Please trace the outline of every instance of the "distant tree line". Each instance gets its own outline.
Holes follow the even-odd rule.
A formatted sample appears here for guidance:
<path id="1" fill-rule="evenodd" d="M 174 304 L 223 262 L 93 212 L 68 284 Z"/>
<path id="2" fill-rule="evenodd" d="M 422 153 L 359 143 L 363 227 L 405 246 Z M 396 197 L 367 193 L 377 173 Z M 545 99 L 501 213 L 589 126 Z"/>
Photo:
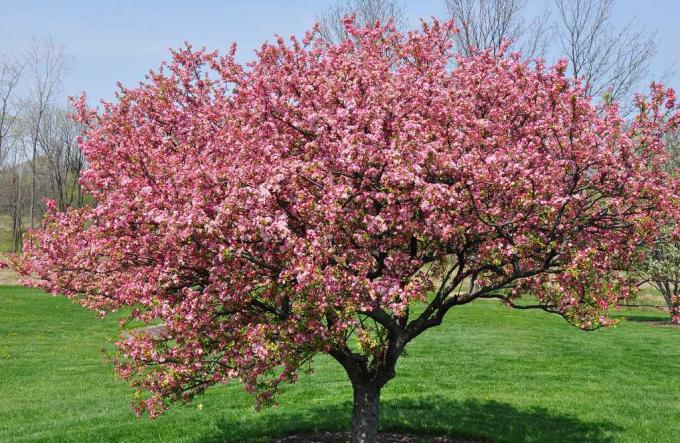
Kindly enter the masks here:
<path id="1" fill-rule="evenodd" d="M 13 252 L 20 251 L 22 232 L 39 224 L 44 209 L 43 202 L 45 198 L 53 199 L 61 210 L 82 205 L 84 201 L 78 179 L 85 166 L 85 159 L 78 147 L 78 139 L 82 131 L 81 126 L 69 117 L 70 110 L 62 90 L 62 83 L 71 63 L 64 47 L 49 39 L 34 40 L 23 54 L 14 58 L 4 57 L 0 59 L 0 218 L 0 228 L 5 236 L 9 232 L 11 248 Z"/>

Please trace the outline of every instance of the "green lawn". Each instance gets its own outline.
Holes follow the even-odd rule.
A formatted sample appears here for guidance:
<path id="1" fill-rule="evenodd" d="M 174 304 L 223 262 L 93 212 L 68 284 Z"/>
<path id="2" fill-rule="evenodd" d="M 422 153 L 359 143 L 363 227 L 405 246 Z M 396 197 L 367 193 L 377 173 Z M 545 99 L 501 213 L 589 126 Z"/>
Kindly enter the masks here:
<path id="1" fill-rule="evenodd" d="M 10 252 L 12 249 L 12 218 L 9 216 L 0 214 L 0 253 L 5 252 Z"/>
<path id="2" fill-rule="evenodd" d="M 399 364 L 397 377 L 384 389 L 381 407 L 382 429 L 437 433 L 495 441 L 636 442 L 671 442 L 680 439 L 680 328 L 657 326 L 650 320 L 665 320 L 664 312 L 634 311 L 633 320 L 609 330 L 585 333 L 568 326 L 563 320 L 541 312 L 511 311 L 497 303 L 485 301 L 455 309 L 443 326 L 417 339 Z M 110 348 L 117 335 L 117 318 L 97 320 L 94 315 L 62 298 L 53 298 L 33 290 L 0 286 L 0 441 L 227 441 L 262 440 L 291 433 L 346 429 L 349 425 L 351 391 L 341 368 L 325 357 L 316 359 L 316 373 L 285 389 L 280 397 L 281 406 L 254 413 L 251 400 L 238 385 L 215 387 L 189 405 L 177 407 L 157 420 L 136 419 L 128 407 L 131 392 L 125 383 L 116 379 L 101 349 Z"/>
<path id="3" fill-rule="evenodd" d="M 11 231 L 4 230 L 0 229 L 0 253 L 5 252 L 11 252 L 12 250 L 12 240 Z"/>

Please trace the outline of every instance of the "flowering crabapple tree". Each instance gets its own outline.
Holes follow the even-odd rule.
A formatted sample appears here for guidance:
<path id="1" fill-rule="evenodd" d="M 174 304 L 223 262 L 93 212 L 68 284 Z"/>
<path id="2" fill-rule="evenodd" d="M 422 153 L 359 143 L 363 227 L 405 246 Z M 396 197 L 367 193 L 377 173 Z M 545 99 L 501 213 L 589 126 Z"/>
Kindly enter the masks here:
<path id="1" fill-rule="evenodd" d="M 380 390 L 395 374 L 395 365 L 410 341 L 440 324 L 452 308 L 483 298 L 500 299 L 512 307 L 543 309 L 587 330 L 609 325 L 606 309 L 627 295 L 632 283 L 621 271 L 640 259 L 639 250 L 678 214 L 678 182 L 664 171 L 664 133 L 678 123 L 674 93 L 659 86 L 638 100 L 639 115 L 629 123 L 620 118 L 616 104 L 594 105 L 579 82 L 565 78 L 566 64 L 525 63 L 519 56 L 480 52 L 452 63 L 453 24 L 433 21 L 404 36 L 389 25 L 359 28 L 348 18 L 345 24 L 352 37 L 336 45 L 322 40 L 315 28 L 302 38 L 263 44 L 250 64 L 236 63 L 234 45 L 226 55 L 185 47 L 135 89 L 121 88 L 115 100 L 98 110 L 87 109 L 84 96 L 75 101 L 79 120 L 89 128 L 80 143 L 89 165 L 81 180 L 96 204 L 62 213 L 52 207 L 41 226 L 27 237 L 25 253 L 12 261 L 36 286 L 64 295 L 104 314 L 128 305 L 134 308 L 129 318 L 163 327 L 137 330 L 118 343 L 117 371 L 141 392 L 135 408 L 155 416 L 175 401 L 186 401 L 213 385 L 239 379 L 260 403 L 269 401 L 281 382 L 294 382 L 301 367 L 319 353 L 329 354 L 345 369 L 354 391 L 353 442 L 372 442 L 376 439 Z M 534 295 L 533 302 L 518 301 L 522 294 Z"/>

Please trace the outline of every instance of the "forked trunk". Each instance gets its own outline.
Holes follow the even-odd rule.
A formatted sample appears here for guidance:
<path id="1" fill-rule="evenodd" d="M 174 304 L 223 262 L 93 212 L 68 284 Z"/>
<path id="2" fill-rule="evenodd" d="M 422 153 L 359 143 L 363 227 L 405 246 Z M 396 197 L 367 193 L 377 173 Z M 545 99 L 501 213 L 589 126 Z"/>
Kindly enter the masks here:
<path id="1" fill-rule="evenodd" d="M 379 413 L 380 386 L 375 381 L 353 381 L 354 403 L 353 408 L 352 431 L 351 443 L 375 443 L 377 438 Z"/>
<path id="2" fill-rule="evenodd" d="M 399 332 L 392 332 L 394 337 L 390 339 L 386 351 L 369 364 L 368 359 L 364 356 L 352 353 L 347 346 L 331 350 L 330 354 L 344 367 L 353 386 L 353 410 L 351 439 L 352 443 L 373 443 L 377 441 L 379 415 L 379 404 L 381 388 L 396 375 L 395 368 L 398 357 L 402 352 L 407 341 L 401 337 Z"/>

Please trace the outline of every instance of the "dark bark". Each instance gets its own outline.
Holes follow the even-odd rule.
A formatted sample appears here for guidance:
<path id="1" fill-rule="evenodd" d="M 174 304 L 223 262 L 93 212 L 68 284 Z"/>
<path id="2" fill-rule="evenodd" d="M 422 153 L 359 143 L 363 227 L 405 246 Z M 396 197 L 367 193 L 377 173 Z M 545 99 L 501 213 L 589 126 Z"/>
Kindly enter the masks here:
<path id="1" fill-rule="evenodd" d="M 379 413 L 380 386 L 376 380 L 358 380 L 352 382 L 354 396 L 351 439 L 352 443 L 375 443 L 377 440 Z"/>
<path id="2" fill-rule="evenodd" d="M 400 338 L 390 340 L 388 346 L 384 353 L 373 357 L 369 363 L 369 357 L 352 352 L 347 346 L 332 350 L 330 354 L 344 367 L 352 384 L 353 392 L 352 443 L 376 443 L 379 419 L 379 403 L 381 388 L 396 375 L 395 370 L 396 363 L 403 350 L 403 344 Z"/>

